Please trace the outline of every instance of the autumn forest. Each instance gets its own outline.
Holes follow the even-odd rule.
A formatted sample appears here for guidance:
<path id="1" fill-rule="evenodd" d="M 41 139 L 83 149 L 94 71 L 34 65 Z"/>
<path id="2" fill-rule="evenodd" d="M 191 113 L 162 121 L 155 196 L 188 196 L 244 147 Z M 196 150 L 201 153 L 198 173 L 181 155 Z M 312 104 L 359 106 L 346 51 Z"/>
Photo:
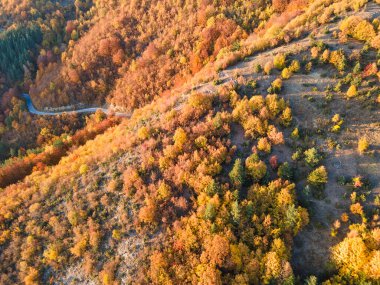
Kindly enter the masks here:
<path id="1" fill-rule="evenodd" d="M 200 285 L 239 284 L 335 285 L 380 284 L 380 0 L 166 0 L 0 0 L 0 284 L 100 284 L 104 285 L 139 284 L 196 284 Z"/>

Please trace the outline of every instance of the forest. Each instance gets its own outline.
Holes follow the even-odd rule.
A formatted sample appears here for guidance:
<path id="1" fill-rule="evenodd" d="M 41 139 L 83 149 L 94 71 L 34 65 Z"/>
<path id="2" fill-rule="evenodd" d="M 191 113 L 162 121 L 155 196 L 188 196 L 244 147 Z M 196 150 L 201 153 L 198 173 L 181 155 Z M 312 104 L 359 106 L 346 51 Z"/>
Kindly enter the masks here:
<path id="1" fill-rule="evenodd" d="M 0 284 L 104 284 L 163 284 L 234 285 L 267 284 L 303 285 L 380 284 L 380 0 L 140 0 L 86 0 L 64 1 L 0 0 Z M 31 95 L 31 104 L 23 94 Z"/>

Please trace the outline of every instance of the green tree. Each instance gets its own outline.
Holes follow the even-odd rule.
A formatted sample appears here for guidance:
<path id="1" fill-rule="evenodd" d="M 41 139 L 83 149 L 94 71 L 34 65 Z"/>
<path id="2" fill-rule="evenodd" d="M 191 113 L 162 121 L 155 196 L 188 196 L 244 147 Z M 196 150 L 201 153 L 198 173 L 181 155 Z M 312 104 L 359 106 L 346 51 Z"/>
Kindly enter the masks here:
<path id="1" fill-rule="evenodd" d="M 312 167 L 314 167 L 320 162 L 321 158 L 316 149 L 315 147 L 309 149 L 304 152 L 305 160 L 306 163 Z"/>
<path id="2" fill-rule="evenodd" d="M 267 167 L 265 163 L 259 159 L 258 155 L 257 154 L 253 154 L 247 158 L 245 163 L 246 165 L 247 173 L 251 176 L 254 181 L 258 181 L 262 179 L 265 175 L 267 171 Z"/>
<path id="3" fill-rule="evenodd" d="M 324 166 L 320 166 L 320 167 L 312 171 L 309 175 L 307 179 L 308 183 L 309 183 L 313 186 L 322 187 L 328 182 L 328 174 L 326 169 Z"/>
<path id="4" fill-rule="evenodd" d="M 233 185 L 238 188 L 240 188 L 244 182 L 245 176 L 244 169 L 242 165 L 241 158 L 240 160 L 239 158 L 235 160 L 234 165 L 232 169 L 229 174 L 229 176 Z"/>
<path id="5" fill-rule="evenodd" d="M 286 162 L 282 164 L 281 164 L 279 168 L 277 173 L 279 177 L 283 179 L 288 180 L 292 179 L 293 175 L 293 170 L 289 164 L 290 163 Z"/>

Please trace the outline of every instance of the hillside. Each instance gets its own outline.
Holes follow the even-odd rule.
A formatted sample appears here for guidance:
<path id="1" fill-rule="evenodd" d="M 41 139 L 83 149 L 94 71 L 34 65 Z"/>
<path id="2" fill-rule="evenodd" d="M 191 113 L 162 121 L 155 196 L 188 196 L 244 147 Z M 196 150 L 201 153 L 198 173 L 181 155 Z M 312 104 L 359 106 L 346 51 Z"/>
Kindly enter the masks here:
<path id="1" fill-rule="evenodd" d="M 0 167 L 0 284 L 357 284 L 377 284 L 380 280 L 380 93 L 379 51 L 380 47 L 380 4 L 375 1 L 297 1 L 291 2 L 205 1 L 87 1 L 87 7 L 64 2 L 72 28 L 60 52 L 48 62 L 47 57 L 30 55 L 38 64 L 38 71 L 28 81 L 7 77 L 6 85 L 16 87 L 3 94 L 4 128 L 0 140 L 22 145 L 25 137 L 35 149 L 20 150 Z M 128 112 L 130 117 L 107 116 L 100 111 L 85 117 L 79 114 L 44 117 L 28 114 L 28 107 L 16 95 L 29 87 L 33 102 L 40 110 L 68 105 L 105 107 Z M 0 19 L 12 17 L 18 20 L 17 13 L 29 7 L 26 0 L 16 11 L 3 0 L 4 11 Z M 37 41 L 33 49 L 38 50 L 42 43 Z"/>

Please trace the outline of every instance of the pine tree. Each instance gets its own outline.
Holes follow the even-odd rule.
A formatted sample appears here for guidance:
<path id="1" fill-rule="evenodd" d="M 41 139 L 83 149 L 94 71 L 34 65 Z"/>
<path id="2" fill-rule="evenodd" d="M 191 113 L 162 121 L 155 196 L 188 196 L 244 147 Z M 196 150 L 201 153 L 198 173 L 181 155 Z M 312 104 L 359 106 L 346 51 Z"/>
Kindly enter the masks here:
<path id="1" fill-rule="evenodd" d="M 229 176 L 233 185 L 238 188 L 242 188 L 241 187 L 244 182 L 245 177 L 244 170 L 243 166 L 242 165 L 241 159 L 236 159 L 234 163 L 234 165 L 230 173 L 229 172 Z"/>

